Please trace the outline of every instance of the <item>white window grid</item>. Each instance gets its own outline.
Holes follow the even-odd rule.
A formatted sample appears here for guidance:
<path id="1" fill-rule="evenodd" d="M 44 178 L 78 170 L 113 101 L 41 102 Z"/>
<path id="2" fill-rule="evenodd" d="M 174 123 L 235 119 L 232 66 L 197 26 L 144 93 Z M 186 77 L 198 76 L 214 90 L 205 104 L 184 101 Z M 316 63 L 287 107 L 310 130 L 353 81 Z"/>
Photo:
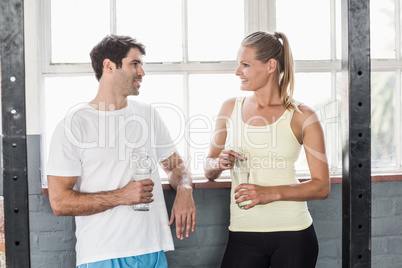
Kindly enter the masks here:
<path id="1" fill-rule="evenodd" d="M 401 55 L 402 41 L 401 26 L 402 22 L 401 13 L 401 0 L 395 0 L 395 37 L 396 57 L 392 59 L 371 59 L 371 72 L 395 72 L 396 81 L 394 95 L 396 100 L 394 121 L 395 125 L 395 146 L 396 166 L 391 169 L 372 167 L 373 173 L 399 173 L 402 169 L 402 133 L 402 95 L 401 91 L 402 85 L 402 59 Z M 233 73 L 238 64 L 233 61 L 214 62 L 188 61 L 187 32 L 187 19 L 186 8 L 188 0 L 182 0 L 183 15 L 182 19 L 184 23 L 182 27 L 183 39 L 183 61 L 173 63 L 145 63 L 144 67 L 148 74 L 179 74 L 183 75 L 185 105 L 189 103 L 189 74 L 208 74 Z M 40 73 L 42 77 L 80 75 L 89 75 L 93 73 L 90 63 L 70 63 L 66 64 L 60 63 L 55 64 L 51 62 L 51 7 L 51 0 L 39 0 L 37 7 L 38 16 L 40 23 L 39 53 L 42 60 Z M 337 56 L 337 18 L 340 14 L 340 0 L 330 0 L 330 5 L 330 60 L 295 60 L 295 73 L 331 73 L 331 101 L 339 101 L 338 96 L 341 89 L 337 88 L 337 77 L 341 72 L 341 61 Z M 260 30 L 272 32 L 276 31 L 276 0 L 245 0 L 245 34 Z M 327 147 L 331 146 L 331 171 L 332 176 L 341 176 L 341 164 L 339 158 L 340 139 L 336 138 Z M 110 33 L 116 33 L 116 0 L 110 0 Z M 189 110 L 187 105 L 183 112 L 188 116 Z M 309 175 L 304 172 L 297 174 L 300 176 Z M 319 36 L 311 34 L 311 38 L 319 38 Z M 185 154 L 189 154 L 190 148 L 186 148 Z M 39 92 L 44 92 L 43 87 Z M 44 87 L 42 82 L 40 86 Z"/>

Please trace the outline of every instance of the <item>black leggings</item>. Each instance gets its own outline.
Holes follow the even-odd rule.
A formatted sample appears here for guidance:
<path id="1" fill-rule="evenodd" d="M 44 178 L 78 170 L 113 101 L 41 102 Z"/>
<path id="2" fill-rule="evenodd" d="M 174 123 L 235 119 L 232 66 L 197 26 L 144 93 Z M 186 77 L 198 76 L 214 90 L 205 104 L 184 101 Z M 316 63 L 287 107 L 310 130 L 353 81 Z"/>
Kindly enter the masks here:
<path id="1" fill-rule="evenodd" d="M 318 253 L 318 243 L 315 231 L 313 225 L 304 230 L 298 231 L 268 232 L 229 232 L 229 237 L 228 242 L 221 266 L 223 268 L 310 268 L 314 268 L 316 264 Z"/>

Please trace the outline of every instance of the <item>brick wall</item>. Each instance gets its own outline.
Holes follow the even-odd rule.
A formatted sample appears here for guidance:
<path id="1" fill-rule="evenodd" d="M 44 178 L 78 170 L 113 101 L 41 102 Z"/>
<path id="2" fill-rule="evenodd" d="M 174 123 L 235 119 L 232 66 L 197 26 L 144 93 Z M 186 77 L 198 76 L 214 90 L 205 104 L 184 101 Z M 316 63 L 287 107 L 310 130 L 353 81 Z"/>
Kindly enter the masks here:
<path id="1" fill-rule="evenodd" d="M 402 267 L 402 182 L 383 182 L 373 183 L 372 217 L 372 267 L 391 268 Z"/>
<path id="2" fill-rule="evenodd" d="M 1 195 L 0 200 L 0 266 L 1 268 L 6 267 L 5 262 L 5 244 L 4 225 L 4 215 L 3 202 L 3 198 Z"/>
<path id="3" fill-rule="evenodd" d="M 39 172 L 40 160 L 39 154 L 40 148 L 40 140 L 38 135 L 29 135 L 27 138 L 28 148 L 28 152 L 29 208 L 30 239 L 31 261 L 31 268 L 71 268 L 75 267 L 75 253 L 74 249 L 75 243 L 75 236 L 74 231 L 75 227 L 74 218 L 64 216 L 56 217 L 51 210 L 48 196 L 42 193 L 40 174 Z"/>
<path id="4" fill-rule="evenodd" d="M 170 268 L 189 267 L 209 268 L 218 267 L 225 248 L 227 237 L 227 227 L 229 223 L 229 189 L 198 189 L 193 192 L 197 207 L 197 227 L 195 232 L 190 234 L 190 238 L 182 241 L 174 238 L 176 251 L 166 252 Z M 39 194 L 30 197 L 31 210 L 30 214 L 31 230 L 31 255 L 33 268 L 74 267 L 74 245 L 75 241 L 74 234 L 74 223 L 72 217 L 56 217 L 51 213 L 47 196 Z M 372 267 L 391 268 L 399 268 L 402 261 L 402 194 L 402 182 L 373 182 L 372 261 Z M 309 208 L 312 215 L 320 246 L 319 257 L 317 267 L 322 268 L 341 268 L 342 233 L 341 196 L 341 184 L 333 184 L 330 196 L 327 200 L 319 200 L 308 202 Z M 170 211 L 175 195 L 174 191 L 165 191 L 165 197 L 169 211 Z M 174 226 L 171 232 L 175 233 Z"/>
<path id="5" fill-rule="evenodd" d="M 166 254 L 168 259 L 169 267 L 206 267 L 210 268 L 215 267 L 220 267 L 220 262 L 223 255 L 227 239 L 229 219 L 229 203 L 230 189 L 197 189 L 193 191 L 197 209 L 197 223 L 195 232 L 191 233 L 189 239 L 179 240 L 174 236 L 175 250 Z M 174 190 L 164 191 L 166 201 L 168 205 L 169 217 L 175 194 Z M 173 225 L 172 232 L 175 235 L 175 229 Z"/>

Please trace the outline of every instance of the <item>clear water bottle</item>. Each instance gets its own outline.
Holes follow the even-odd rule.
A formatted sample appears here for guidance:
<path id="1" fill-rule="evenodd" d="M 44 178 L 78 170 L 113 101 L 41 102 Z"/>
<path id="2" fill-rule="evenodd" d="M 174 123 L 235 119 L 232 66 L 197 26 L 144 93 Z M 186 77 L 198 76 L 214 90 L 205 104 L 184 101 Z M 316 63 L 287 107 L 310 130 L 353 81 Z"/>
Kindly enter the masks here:
<path id="1" fill-rule="evenodd" d="M 238 186 L 239 185 L 244 183 L 246 184 L 250 183 L 250 173 L 249 164 L 247 160 L 244 160 L 236 159 L 234 163 L 233 170 L 233 174 Z M 251 200 L 247 200 L 242 202 L 238 204 L 239 208 L 244 209 L 244 207 L 251 203 L 252 202 Z M 242 149 L 240 148 L 236 148 L 232 150 L 238 153 L 244 157 L 245 155 Z"/>
<path id="2" fill-rule="evenodd" d="M 134 180 L 137 181 L 151 178 L 151 162 L 148 154 L 145 148 L 140 148 L 138 152 L 138 156 L 139 156 L 136 164 L 136 168 L 134 176 Z M 132 208 L 136 211 L 149 211 L 150 207 L 150 203 L 139 203 L 141 204 L 135 204 Z"/>

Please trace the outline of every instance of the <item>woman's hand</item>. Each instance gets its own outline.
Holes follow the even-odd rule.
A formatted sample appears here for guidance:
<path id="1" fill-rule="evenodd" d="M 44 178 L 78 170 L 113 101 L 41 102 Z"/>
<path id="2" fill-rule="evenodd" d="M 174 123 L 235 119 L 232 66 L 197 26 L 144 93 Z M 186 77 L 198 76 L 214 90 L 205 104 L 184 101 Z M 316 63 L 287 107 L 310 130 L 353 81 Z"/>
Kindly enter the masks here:
<path id="1" fill-rule="evenodd" d="M 210 157 L 209 156 L 206 160 L 206 164 L 204 167 L 205 171 L 205 175 L 209 180 L 213 180 L 219 177 L 223 170 L 229 170 L 233 168 L 235 160 L 238 159 L 242 160 L 246 160 L 248 158 L 243 157 L 238 153 L 232 150 L 229 150 L 225 149 L 220 151 L 218 156 L 214 158 Z"/>
<path id="2" fill-rule="evenodd" d="M 237 159 L 242 160 L 240 161 L 247 159 L 243 157 L 243 156 L 236 152 L 232 150 L 222 150 L 218 158 L 219 169 L 223 171 L 224 170 L 228 170 L 232 169 L 235 161 Z"/>
<path id="3" fill-rule="evenodd" d="M 252 208 L 257 205 L 262 205 L 267 204 L 274 201 L 280 200 L 280 194 L 276 191 L 276 187 L 265 187 L 253 184 L 240 184 L 235 188 L 234 193 L 235 191 L 235 196 L 234 196 L 236 204 L 249 200 L 253 201 L 248 205 L 243 208 L 246 210 Z"/>

